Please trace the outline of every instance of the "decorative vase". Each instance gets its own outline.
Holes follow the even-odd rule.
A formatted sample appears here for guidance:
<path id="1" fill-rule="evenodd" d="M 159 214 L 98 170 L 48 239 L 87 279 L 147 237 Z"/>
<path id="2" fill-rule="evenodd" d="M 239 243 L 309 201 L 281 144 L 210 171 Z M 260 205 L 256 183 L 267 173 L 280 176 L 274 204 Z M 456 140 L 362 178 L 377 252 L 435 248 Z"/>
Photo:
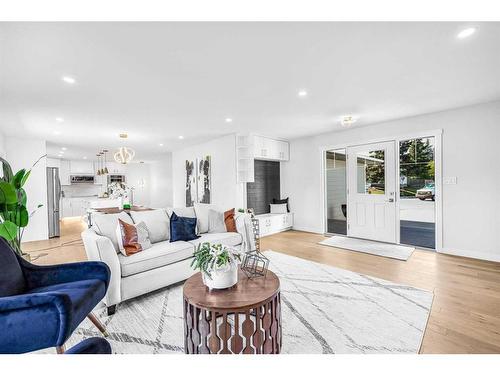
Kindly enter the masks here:
<path id="1" fill-rule="evenodd" d="M 238 281 L 238 265 L 232 262 L 228 267 L 221 269 L 211 271 L 211 277 L 202 272 L 202 276 L 203 282 L 209 289 L 226 289 L 231 287 L 235 285 Z"/>

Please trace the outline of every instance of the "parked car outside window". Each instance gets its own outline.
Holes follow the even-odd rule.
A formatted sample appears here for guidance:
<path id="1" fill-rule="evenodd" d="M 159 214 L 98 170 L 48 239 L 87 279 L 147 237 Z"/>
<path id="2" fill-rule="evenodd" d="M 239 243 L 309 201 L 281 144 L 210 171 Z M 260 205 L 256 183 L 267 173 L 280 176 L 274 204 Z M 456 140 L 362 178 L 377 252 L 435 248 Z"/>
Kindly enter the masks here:
<path id="1" fill-rule="evenodd" d="M 421 200 L 431 199 L 433 202 L 435 199 L 435 186 L 434 182 L 426 182 L 425 186 L 422 188 L 417 190 L 416 194 L 415 196 Z"/>

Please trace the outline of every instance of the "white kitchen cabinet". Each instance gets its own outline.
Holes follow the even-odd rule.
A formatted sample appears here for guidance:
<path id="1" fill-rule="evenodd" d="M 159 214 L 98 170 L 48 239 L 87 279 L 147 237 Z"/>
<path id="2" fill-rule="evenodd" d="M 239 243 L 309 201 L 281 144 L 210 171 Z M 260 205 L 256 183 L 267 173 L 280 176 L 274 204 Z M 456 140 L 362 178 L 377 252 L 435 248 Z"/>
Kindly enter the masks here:
<path id="1" fill-rule="evenodd" d="M 70 167 L 70 161 L 68 160 L 61 160 L 60 163 L 59 172 L 59 176 L 61 184 L 62 185 L 70 185 L 70 174 L 71 176 Z"/>
<path id="2" fill-rule="evenodd" d="M 89 206 L 88 198 L 62 198 L 62 213 L 61 217 L 65 218 L 70 217 L 80 217 L 85 215 L 87 210 Z"/>
<path id="3" fill-rule="evenodd" d="M 262 237 L 273 234 L 292 229 L 293 225 L 293 213 L 287 213 L 285 214 L 268 214 L 256 215 L 255 218 L 259 221 L 259 225 L 260 237 Z"/>
<path id="4" fill-rule="evenodd" d="M 61 164 L 61 160 L 59 159 L 51 158 L 47 157 L 46 162 L 47 165 L 45 166 L 49 167 L 60 168 Z"/>
<path id="5" fill-rule="evenodd" d="M 126 173 L 126 165 L 124 165 L 120 163 L 112 162 L 108 162 L 106 166 L 107 166 L 110 175 L 111 174 L 118 174 L 122 175 Z"/>
<path id="6" fill-rule="evenodd" d="M 80 161 L 76 161 L 74 160 L 70 162 L 70 171 L 72 175 L 94 175 L 95 171 L 94 170 L 94 165 L 92 162 Z"/>
<path id="7" fill-rule="evenodd" d="M 72 216 L 71 199 L 69 198 L 62 198 L 60 207 L 61 209 L 60 216 L 61 218 L 70 217 Z"/>

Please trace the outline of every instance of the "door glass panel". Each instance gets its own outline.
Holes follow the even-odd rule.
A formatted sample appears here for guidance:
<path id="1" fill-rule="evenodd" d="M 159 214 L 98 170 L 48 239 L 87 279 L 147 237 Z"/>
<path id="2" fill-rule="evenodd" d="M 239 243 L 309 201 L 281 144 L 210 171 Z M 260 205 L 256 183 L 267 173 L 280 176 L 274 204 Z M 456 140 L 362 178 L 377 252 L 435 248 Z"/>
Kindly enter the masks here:
<path id="1" fill-rule="evenodd" d="M 362 152 L 356 154 L 357 158 L 357 194 L 385 194 L 385 150 L 374 150 L 372 151 Z"/>
<path id="2" fill-rule="evenodd" d="M 434 137 L 425 137 L 401 141 L 399 146 L 400 176 L 400 243 L 405 244 L 434 249 L 435 245 L 435 188 L 434 184 L 435 180 L 435 162 L 434 151 L 435 141 Z"/>
<path id="3" fill-rule="evenodd" d="M 346 235 L 347 233 L 347 198 L 346 175 L 346 152 L 344 148 L 339 150 L 327 151 L 325 163 L 326 169 L 325 173 L 326 179 L 326 198 L 327 232 Z"/>

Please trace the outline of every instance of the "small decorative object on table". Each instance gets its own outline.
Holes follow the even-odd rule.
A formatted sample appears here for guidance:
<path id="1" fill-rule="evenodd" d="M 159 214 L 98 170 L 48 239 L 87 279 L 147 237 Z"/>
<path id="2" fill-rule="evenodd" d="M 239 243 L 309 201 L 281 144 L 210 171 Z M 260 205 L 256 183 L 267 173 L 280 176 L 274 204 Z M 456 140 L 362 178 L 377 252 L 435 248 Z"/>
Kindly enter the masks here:
<path id="1" fill-rule="evenodd" d="M 253 278 L 257 277 L 266 276 L 269 265 L 269 259 L 257 250 L 253 250 L 246 253 L 242 264 L 241 268 L 249 278 Z"/>
<path id="2" fill-rule="evenodd" d="M 238 251 L 232 248 L 226 247 L 220 244 L 211 244 L 207 242 L 198 245 L 197 249 L 194 253 L 194 258 L 191 264 L 193 268 L 201 271 L 203 282 L 209 289 L 225 289 L 234 286 L 238 281 L 238 265 L 241 261 L 241 257 Z"/>
<path id="3" fill-rule="evenodd" d="M 257 251 L 260 251 L 260 227 L 259 220 L 254 217 L 251 218 L 253 232 L 254 236 L 255 248 Z"/>

